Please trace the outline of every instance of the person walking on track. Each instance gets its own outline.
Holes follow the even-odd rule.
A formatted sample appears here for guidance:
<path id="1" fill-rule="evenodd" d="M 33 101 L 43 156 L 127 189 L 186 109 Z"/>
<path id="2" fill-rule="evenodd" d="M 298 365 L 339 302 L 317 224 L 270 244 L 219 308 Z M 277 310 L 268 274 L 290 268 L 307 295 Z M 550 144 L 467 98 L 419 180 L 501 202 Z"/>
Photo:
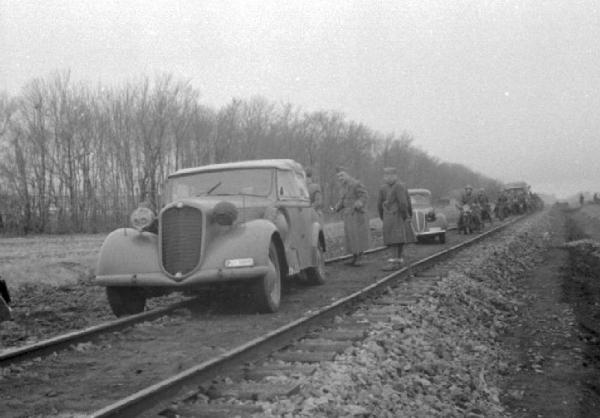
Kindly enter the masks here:
<path id="1" fill-rule="evenodd" d="M 385 245 L 393 249 L 392 255 L 387 264 L 382 267 L 382 270 L 387 271 L 397 270 L 402 267 L 403 263 L 402 255 L 405 244 L 415 242 L 416 238 L 411 225 L 412 211 L 411 201 L 406 188 L 398 179 L 396 168 L 389 168 L 384 168 L 384 183 L 380 188 L 377 205 L 379 216 L 383 223 L 382 229 L 384 246 Z"/>
<path id="2" fill-rule="evenodd" d="M 360 266 L 359 259 L 363 252 L 368 249 L 370 240 L 369 221 L 367 212 L 368 196 L 367 190 L 363 184 L 356 179 L 352 177 L 342 168 L 338 168 L 337 178 L 341 186 L 340 200 L 335 207 L 335 212 L 341 212 L 344 224 L 344 229 L 346 250 L 352 254 L 352 259 L 349 265 L 354 266 Z"/>

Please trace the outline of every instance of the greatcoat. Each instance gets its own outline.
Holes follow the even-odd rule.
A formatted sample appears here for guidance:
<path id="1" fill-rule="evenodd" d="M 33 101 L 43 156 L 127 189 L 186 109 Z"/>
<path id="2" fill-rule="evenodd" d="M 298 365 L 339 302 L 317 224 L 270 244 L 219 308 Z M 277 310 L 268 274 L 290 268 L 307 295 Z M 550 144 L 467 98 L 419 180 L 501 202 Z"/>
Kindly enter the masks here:
<path id="1" fill-rule="evenodd" d="M 391 185 L 386 183 L 380 188 L 377 207 L 379 215 L 383 222 L 382 230 L 383 234 L 383 241 L 385 245 L 396 245 L 415 242 L 416 238 L 408 218 L 412 216 L 412 207 L 409 195 L 406 189 L 401 183 L 397 181 Z"/>
<path id="2" fill-rule="evenodd" d="M 336 211 L 341 211 L 344 223 L 345 243 L 347 251 L 352 254 L 359 254 L 369 248 L 370 238 L 369 221 L 367 211 L 368 193 L 364 185 L 355 179 L 350 178 L 348 182 L 342 186 L 342 191 L 340 200 L 335 207 Z M 356 208 L 356 201 L 360 202 L 360 208 Z"/>

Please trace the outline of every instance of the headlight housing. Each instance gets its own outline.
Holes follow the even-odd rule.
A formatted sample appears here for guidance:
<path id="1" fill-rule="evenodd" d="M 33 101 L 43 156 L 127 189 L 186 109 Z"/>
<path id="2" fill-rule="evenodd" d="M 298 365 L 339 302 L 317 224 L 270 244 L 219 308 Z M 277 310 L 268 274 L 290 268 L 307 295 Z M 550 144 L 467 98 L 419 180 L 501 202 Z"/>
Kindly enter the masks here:
<path id="1" fill-rule="evenodd" d="M 233 224 L 237 218 L 238 214 L 237 208 L 233 203 L 226 201 L 219 201 L 215 206 L 213 210 L 213 217 L 214 221 L 220 225 L 224 226 L 228 226 Z"/>
<path id="2" fill-rule="evenodd" d="M 434 211 L 432 210 L 426 214 L 426 219 L 428 222 L 432 222 L 436 220 L 436 215 Z"/>
<path id="3" fill-rule="evenodd" d="M 141 232 L 145 228 L 151 225 L 155 217 L 154 212 L 150 209 L 146 207 L 139 207 L 134 210 L 130 216 L 130 222 L 133 228 Z"/>

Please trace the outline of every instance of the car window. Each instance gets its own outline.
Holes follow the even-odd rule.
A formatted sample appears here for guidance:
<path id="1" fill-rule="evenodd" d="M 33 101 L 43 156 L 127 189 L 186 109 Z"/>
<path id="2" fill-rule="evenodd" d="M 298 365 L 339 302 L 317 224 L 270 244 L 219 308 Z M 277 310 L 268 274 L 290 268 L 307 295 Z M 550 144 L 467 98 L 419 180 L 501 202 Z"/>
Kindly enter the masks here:
<path id="1" fill-rule="evenodd" d="M 410 195 L 411 203 L 412 205 L 417 206 L 430 206 L 430 198 L 428 195 L 420 194 L 412 194 Z"/>
<path id="2" fill-rule="evenodd" d="M 290 171 L 278 170 L 277 179 L 277 191 L 279 199 L 297 199 L 302 198 L 304 199 L 309 195 L 304 185 L 304 190 L 302 190 L 301 183 L 297 179 L 294 172 Z"/>
<path id="3" fill-rule="evenodd" d="M 300 173 L 296 172 L 296 180 L 298 184 L 300 195 L 302 198 L 309 199 L 309 195 L 308 188 L 307 186 L 305 177 Z"/>
<path id="4" fill-rule="evenodd" d="M 192 174 L 169 179 L 170 185 L 169 189 L 171 193 L 169 197 L 172 201 L 184 198 L 195 197 L 206 195 L 216 196 L 231 195 L 239 195 L 268 196 L 271 194 L 273 186 L 273 170 L 268 168 L 250 168 L 248 169 L 237 169 L 205 172 Z"/>

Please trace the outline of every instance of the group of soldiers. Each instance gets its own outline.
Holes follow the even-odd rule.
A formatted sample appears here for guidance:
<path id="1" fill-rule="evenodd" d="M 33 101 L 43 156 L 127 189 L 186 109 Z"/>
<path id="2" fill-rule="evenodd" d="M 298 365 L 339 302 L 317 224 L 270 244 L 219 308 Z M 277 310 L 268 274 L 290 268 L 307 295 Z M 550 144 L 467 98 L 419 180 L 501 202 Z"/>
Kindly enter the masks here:
<path id="1" fill-rule="evenodd" d="M 511 215 L 518 215 L 537 210 L 543 208 L 543 202 L 538 195 L 528 190 L 522 189 L 508 189 L 501 192 L 498 198 L 494 211 L 499 219 L 503 219 Z"/>
<path id="2" fill-rule="evenodd" d="M 406 187 L 399 181 L 396 168 L 384 168 L 383 183 L 379 190 L 377 201 L 378 214 L 383 223 L 382 230 L 384 244 L 392 249 L 391 256 L 382 270 L 395 270 L 401 268 L 403 264 L 402 256 L 405 244 L 416 242 L 416 236 L 411 224 L 412 212 L 411 200 Z M 368 249 L 370 230 L 367 210 L 369 194 L 366 188 L 360 181 L 353 177 L 342 167 L 336 167 L 336 177 L 340 186 L 340 199 L 332 209 L 336 213 L 340 213 L 343 220 L 346 250 L 352 255 L 349 265 L 360 266 L 361 255 Z M 485 222 L 493 223 L 492 214 L 501 220 L 508 216 L 523 213 L 541 208 L 543 204 L 538 196 L 525 189 L 509 189 L 501 191 L 493 208 L 490 199 L 483 188 L 475 192 L 472 186 L 467 185 L 460 198 L 458 208 L 460 212 L 458 223 L 459 231 L 464 230 L 465 210 L 469 211 L 470 232 L 482 230 Z M 313 179 L 312 170 L 306 169 L 307 181 L 311 201 L 317 213 L 322 213 L 323 199 L 320 187 Z"/>
<path id="3" fill-rule="evenodd" d="M 377 206 L 379 216 L 383 223 L 382 231 L 384 244 L 392 249 L 391 259 L 381 268 L 387 272 L 401 268 L 403 261 L 402 255 L 405 244 L 415 242 L 416 238 L 410 223 L 412 216 L 412 210 L 411 201 L 406 188 L 398 179 L 397 170 L 392 167 L 384 168 L 383 183 L 378 193 Z M 365 186 L 360 181 L 353 177 L 342 167 L 336 167 L 336 178 L 340 186 L 340 198 L 336 205 L 332 208 L 335 213 L 340 213 L 344 224 L 345 248 L 352 256 L 348 264 L 355 267 L 362 265 L 360 259 L 363 253 L 368 249 L 370 241 L 370 231 L 369 218 L 367 210 L 369 198 L 369 194 Z M 309 195 L 314 208 L 320 213 L 323 207 L 322 193 L 319 184 L 314 182 L 312 170 L 308 169 L 306 171 Z"/>
<path id="4" fill-rule="evenodd" d="M 481 230 L 486 221 L 493 223 L 492 216 L 492 212 L 500 221 L 511 215 L 517 215 L 522 214 L 539 209 L 543 208 L 543 203 L 537 194 L 523 188 L 506 189 L 501 191 L 492 211 L 490 200 L 484 189 L 479 189 L 477 193 L 473 193 L 473 186 L 467 185 L 457 206 L 460 212 L 458 223 L 458 231 L 465 230 L 465 210 L 469 210 L 469 215 L 471 220 L 475 226 L 475 230 Z"/>

